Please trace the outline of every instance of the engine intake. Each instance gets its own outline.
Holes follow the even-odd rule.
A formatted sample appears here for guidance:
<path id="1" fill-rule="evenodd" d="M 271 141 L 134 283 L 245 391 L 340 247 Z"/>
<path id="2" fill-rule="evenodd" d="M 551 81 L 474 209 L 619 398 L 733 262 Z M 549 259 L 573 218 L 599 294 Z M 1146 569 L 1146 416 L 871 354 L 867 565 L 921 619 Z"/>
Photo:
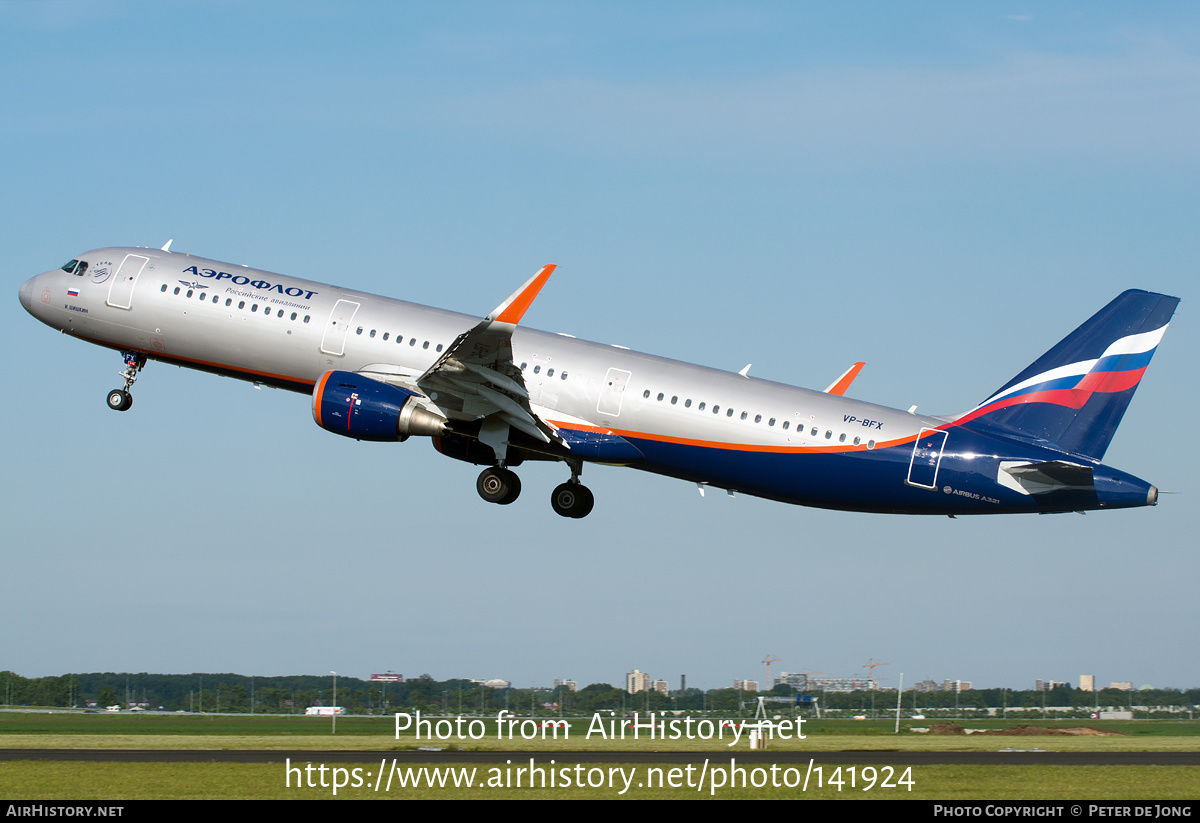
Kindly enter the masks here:
<path id="1" fill-rule="evenodd" d="M 405 388 L 391 385 L 352 372 L 332 370 L 325 373 L 317 382 L 313 394 L 313 417 L 318 425 L 331 432 L 360 440 L 387 441 L 406 440 L 410 435 L 436 436 L 447 432 L 448 420 L 421 405 L 422 396 Z"/>

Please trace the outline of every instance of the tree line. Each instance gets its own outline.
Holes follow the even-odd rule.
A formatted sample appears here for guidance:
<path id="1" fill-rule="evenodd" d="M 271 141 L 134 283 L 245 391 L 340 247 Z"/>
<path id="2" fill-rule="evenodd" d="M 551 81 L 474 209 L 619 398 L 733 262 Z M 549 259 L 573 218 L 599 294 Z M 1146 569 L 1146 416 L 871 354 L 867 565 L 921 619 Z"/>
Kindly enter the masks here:
<path id="1" fill-rule="evenodd" d="M 224 673 L 164 674 L 136 673 L 83 673 L 30 679 L 5 670 L 0 673 L 0 704 L 11 706 L 84 707 L 93 703 L 101 707 L 138 705 L 171 711 L 285 714 L 303 714 L 307 707 L 334 705 L 332 676 L 304 675 L 263 677 Z M 753 712 L 759 694 L 730 688 L 630 694 L 609 684 L 596 683 L 572 693 L 566 686 L 553 689 L 493 688 L 462 679 L 438 681 L 427 675 L 393 683 L 337 677 L 337 703 L 352 714 L 383 714 L 410 710 L 456 714 L 493 714 L 504 708 L 517 715 L 586 715 L 603 710 L 620 714 L 675 711 L 734 713 Z M 949 710 L 970 711 L 1006 708 L 1070 707 L 1081 711 L 1095 706 L 1185 708 L 1200 705 L 1200 689 L 1141 689 L 1134 691 L 1107 689 L 1089 693 L 1066 685 L 1046 691 L 1000 689 L 924 692 L 906 691 L 901 699 L 904 712 Z M 809 692 L 803 694 L 816 698 L 823 709 L 860 713 L 883 713 L 895 710 L 895 691 Z M 794 701 L 796 690 L 781 684 L 765 695 Z M 769 712 L 785 709 L 789 703 L 771 703 Z"/>

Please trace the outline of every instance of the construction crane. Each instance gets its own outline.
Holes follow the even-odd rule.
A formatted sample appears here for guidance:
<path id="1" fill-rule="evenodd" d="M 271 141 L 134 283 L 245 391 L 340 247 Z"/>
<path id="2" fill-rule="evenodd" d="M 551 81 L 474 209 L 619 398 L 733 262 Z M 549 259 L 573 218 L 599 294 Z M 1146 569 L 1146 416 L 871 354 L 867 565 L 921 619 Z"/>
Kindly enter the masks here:
<path id="1" fill-rule="evenodd" d="M 766 668 L 766 690 L 768 691 L 772 689 L 774 685 L 771 679 L 771 675 L 770 664 L 773 662 L 780 662 L 781 658 L 771 658 L 769 652 L 762 662 Z"/>
<path id="2" fill-rule="evenodd" d="M 872 658 L 870 658 L 868 664 L 865 664 L 861 667 L 870 669 L 869 680 L 873 687 L 875 681 L 874 674 L 874 670 L 876 667 L 890 665 L 890 663 L 882 662 L 877 662 Z"/>

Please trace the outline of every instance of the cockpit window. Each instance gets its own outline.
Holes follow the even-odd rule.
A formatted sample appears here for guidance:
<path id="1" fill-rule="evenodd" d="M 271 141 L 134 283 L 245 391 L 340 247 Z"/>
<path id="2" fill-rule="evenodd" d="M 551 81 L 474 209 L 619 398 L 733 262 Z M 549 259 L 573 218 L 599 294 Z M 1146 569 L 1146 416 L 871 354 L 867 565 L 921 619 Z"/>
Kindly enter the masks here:
<path id="1" fill-rule="evenodd" d="M 62 270 L 68 273 L 74 273 L 76 267 L 80 261 L 77 259 L 72 259 L 61 267 Z"/>
<path id="2" fill-rule="evenodd" d="M 85 261 L 81 261 L 74 273 L 78 276 L 83 276 L 88 268 L 88 263 Z"/>

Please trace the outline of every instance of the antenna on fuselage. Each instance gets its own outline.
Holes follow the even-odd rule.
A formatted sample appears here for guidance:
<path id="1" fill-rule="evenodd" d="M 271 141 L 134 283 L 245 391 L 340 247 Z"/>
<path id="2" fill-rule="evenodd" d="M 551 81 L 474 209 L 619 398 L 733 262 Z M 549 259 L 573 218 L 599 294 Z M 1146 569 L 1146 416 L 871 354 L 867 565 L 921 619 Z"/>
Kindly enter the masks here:
<path id="1" fill-rule="evenodd" d="M 168 253 L 170 250 L 170 246 L 173 241 L 173 238 L 167 241 L 160 249 Z"/>

